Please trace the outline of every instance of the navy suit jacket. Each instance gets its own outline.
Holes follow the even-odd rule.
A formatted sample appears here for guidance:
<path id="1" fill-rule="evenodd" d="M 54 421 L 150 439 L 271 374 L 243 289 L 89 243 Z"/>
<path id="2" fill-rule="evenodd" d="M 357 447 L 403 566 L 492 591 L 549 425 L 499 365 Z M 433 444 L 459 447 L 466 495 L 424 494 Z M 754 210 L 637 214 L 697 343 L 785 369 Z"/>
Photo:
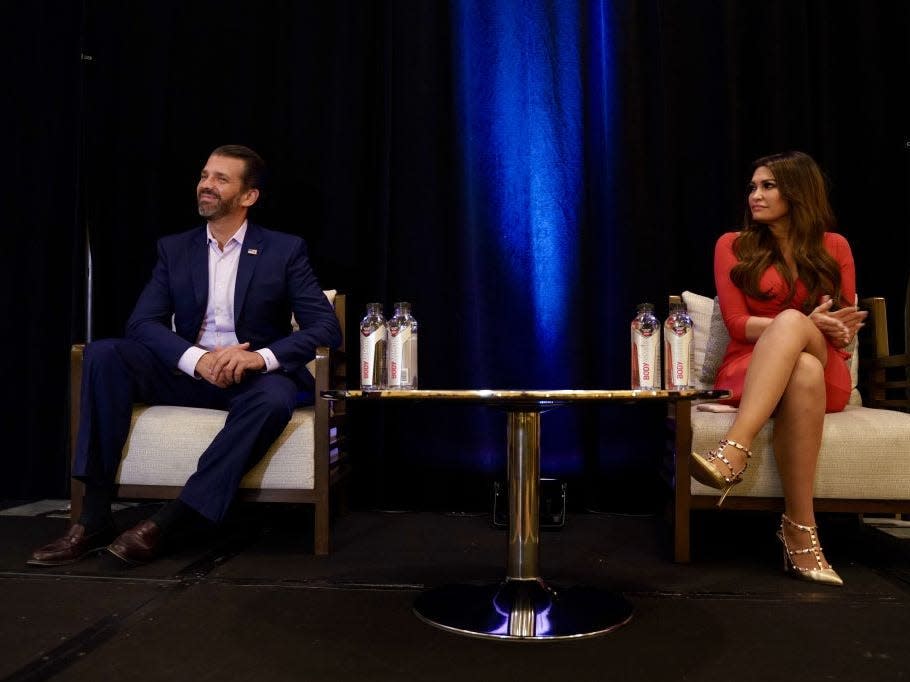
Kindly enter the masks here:
<path id="1" fill-rule="evenodd" d="M 313 378 L 304 365 L 315 357 L 315 349 L 322 345 L 334 348 L 341 343 L 341 331 L 335 314 L 317 281 L 308 261 L 306 244 L 301 237 L 269 230 L 248 222 L 238 266 L 234 301 L 235 333 L 240 343 L 249 342 L 251 351 L 267 347 L 275 354 L 281 366 L 280 371 L 293 378 L 301 388 L 313 390 Z M 197 340 L 207 306 L 208 292 L 208 249 L 206 227 L 202 226 L 180 234 L 163 237 L 158 243 L 158 260 L 127 324 L 127 337 L 143 343 L 168 366 L 176 368 L 180 357 Z M 300 330 L 292 333 L 290 322 L 292 311 Z"/>

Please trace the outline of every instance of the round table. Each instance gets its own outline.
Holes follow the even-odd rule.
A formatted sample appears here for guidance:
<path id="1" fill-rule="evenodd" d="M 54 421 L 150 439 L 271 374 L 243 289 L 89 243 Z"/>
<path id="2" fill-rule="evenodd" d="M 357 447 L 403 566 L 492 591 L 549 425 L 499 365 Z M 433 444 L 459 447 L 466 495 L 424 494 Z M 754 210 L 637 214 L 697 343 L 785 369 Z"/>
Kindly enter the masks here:
<path id="1" fill-rule="evenodd" d="M 663 390 L 347 390 L 326 391 L 321 394 L 326 400 L 350 400 L 368 403 L 435 402 L 494 407 L 507 411 L 509 528 L 506 576 L 503 581 L 490 585 L 447 585 L 425 591 L 415 601 L 414 612 L 427 623 L 455 633 L 490 639 L 533 641 L 576 639 L 604 634 L 629 622 L 633 611 L 631 604 L 621 595 L 595 587 L 559 587 L 547 583 L 539 574 L 539 494 L 541 413 L 561 406 L 585 403 L 625 403 L 666 402 L 721 399 L 730 396 L 728 391 L 690 389 L 677 391 Z"/>

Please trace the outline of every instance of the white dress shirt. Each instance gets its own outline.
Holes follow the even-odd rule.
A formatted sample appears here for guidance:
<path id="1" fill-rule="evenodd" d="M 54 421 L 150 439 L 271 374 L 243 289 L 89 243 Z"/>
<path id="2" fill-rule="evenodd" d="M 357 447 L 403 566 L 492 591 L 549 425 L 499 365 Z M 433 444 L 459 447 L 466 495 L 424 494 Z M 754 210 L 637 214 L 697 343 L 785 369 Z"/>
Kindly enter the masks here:
<path id="1" fill-rule="evenodd" d="M 244 238 L 247 230 L 247 220 L 242 225 L 222 249 L 207 226 L 209 292 L 206 310 L 201 328 L 195 345 L 189 348 L 178 361 L 178 368 L 186 374 L 196 377 L 195 368 L 200 358 L 207 352 L 212 350 L 238 344 L 239 342 L 235 332 L 234 307 L 234 298 L 237 272 Z M 279 368 L 280 364 L 272 351 L 266 347 L 256 351 L 265 361 L 265 371 L 269 372 Z"/>

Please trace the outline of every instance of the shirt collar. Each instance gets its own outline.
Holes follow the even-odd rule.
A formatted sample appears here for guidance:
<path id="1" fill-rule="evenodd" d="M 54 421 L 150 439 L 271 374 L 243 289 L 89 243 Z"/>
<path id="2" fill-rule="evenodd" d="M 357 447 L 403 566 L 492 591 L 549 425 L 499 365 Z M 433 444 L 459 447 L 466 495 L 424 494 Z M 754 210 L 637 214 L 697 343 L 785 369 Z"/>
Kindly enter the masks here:
<path id="1" fill-rule="evenodd" d="M 231 242 L 235 242 L 240 246 L 242 246 L 248 226 L 248 221 L 244 220 L 239 229 L 235 233 L 225 246 L 226 248 Z M 212 235 L 208 222 L 206 226 L 207 242 L 210 246 L 213 242 L 218 243 Z"/>

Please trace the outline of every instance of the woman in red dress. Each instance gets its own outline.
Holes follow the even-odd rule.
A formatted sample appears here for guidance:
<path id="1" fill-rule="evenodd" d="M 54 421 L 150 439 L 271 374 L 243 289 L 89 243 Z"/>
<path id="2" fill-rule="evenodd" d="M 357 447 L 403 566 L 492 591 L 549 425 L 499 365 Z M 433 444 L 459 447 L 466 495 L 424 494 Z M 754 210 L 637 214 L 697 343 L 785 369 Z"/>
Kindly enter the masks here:
<path id="1" fill-rule="evenodd" d="M 818 539 L 813 506 L 813 486 L 825 412 L 842 411 L 850 395 L 849 355 L 844 350 L 863 323 L 866 313 L 856 308 L 855 271 L 849 244 L 841 235 L 827 231 L 835 226 L 821 171 L 812 158 L 800 151 L 759 158 L 754 164 L 742 232 L 722 234 L 715 248 L 715 279 L 721 311 L 731 339 L 714 385 L 732 392 L 730 403 L 740 406 L 734 421 L 718 448 L 705 454 L 692 453 L 692 475 L 702 483 L 723 490 L 718 506 L 732 487 L 742 480 L 753 439 L 769 418 L 774 415 L 773 447 L 785 498 L 785 510 L 778 535 L 783 545 L 786 569 L 798 578 L 839 585 L 843 582 L 826 560 Z"/>

